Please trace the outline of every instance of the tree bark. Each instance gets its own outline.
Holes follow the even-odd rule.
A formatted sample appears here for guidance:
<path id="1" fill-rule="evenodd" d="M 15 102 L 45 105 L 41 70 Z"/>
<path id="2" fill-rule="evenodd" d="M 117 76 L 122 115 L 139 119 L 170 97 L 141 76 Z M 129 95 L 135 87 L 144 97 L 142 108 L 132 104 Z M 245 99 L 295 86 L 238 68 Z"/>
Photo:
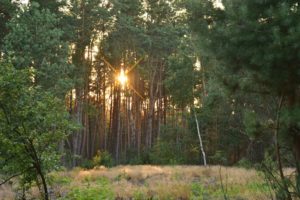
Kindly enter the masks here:
<path id="1" fill-rule="evenodd" d="M 201 136 L 199 124 L 197 117 L 197 115 L 195 109 L 194 110 L 194 116 L 197 128 L 198 137 L 199 139 L 200 149 L 202 153 L 204 166 L 208 165 L 207 164 L 206 159 L 206 155 L 204 150 Z"/>
<path id="2" fill-rule="evenodd" d="M 288 130 L 290 135 L 293 139 L 293 152 L 296 163 L 296 172 L 297 170 L 296 177 L 296 183 L 297 193 L 300 193 L 300 129 L 294 122 L 290 122 L 290 124 L 288 124 Z M 297 100 L 296 90 L 294 91 L 289 93 L 288 98 L 287 96 L 288 105 L 287 105 L 290 112 L 297 106 L 298 106 L 299 102 Z"/>
<path id="3" fill-rule="evenodd" d="M 292 198 L 288 188 L 288 186 L 285 179 L 283 171 L 281 156 L 280 152 L 280 148 L 278 140 L 278 134 L 280 127 L 280 112 L 282 105 L 284 97 L 283 94 L 280 98 L 276 114 L 276 121 L 275 134 L 274 132 L 275 138 L 275 144 L 276 154 L 278 166 L 278 168 L 280 176 L 284 189 L 287 193 L 287 200 L 292 200 Z"/>

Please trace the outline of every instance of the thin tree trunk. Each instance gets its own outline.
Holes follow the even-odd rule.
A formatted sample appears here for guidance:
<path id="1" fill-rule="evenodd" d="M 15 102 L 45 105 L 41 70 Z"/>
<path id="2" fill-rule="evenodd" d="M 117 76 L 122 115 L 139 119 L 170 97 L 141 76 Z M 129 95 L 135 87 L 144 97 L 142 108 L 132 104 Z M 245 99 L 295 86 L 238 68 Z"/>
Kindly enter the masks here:
<path id="1" fill-rule="evenodd" d="M 39 171 L 40 175 L 41 178 L 42 182 L 42 183 L 44 190 L 44 198 L 45 200 L 49 200 L 49 197 L 47 185 L 45 177 L 42 171 L 41 170 L 40 168 L 40 173 Z"/>
<path id="2" fill-rule="evenodd" d="M 300 192 L 300 135 L 299 126 L 298 128 L 296 123 L 290 122 L 288 129 L 289 133 L 293 140 L 293 144 L 292 142 L 293 148 L 293 152 L 296 164 L 296 184 L 297 194 L 299 194 Z M 295 89 L 292 93 L 291 91 L 287 97 L 287 107 L 289 111 L 289 112 L 294 109 L 295 109 L 295 106 L 299 106 L 299 98 L 297 95 L 297 93 Z M 290 79 L 290 80 L 294 80 L 293 75 Z"/>
<path id="3" fill-rule="evenodd" d="M 206 156 L 203 146 L 201 135 L 200 131 L 199 124 L 196 113 L 195 108 L 194 110 L 194 116 L 197 128 L 198 137 L 199 139 L 200 149 L 202 153 L 204 166 L 208 165 L 207 164 L 206 160 Z"/>
<path id="4" fill-rule="evenodd" d="M 280 153 L 280 149 L 278 139 L 278 134 L 280 127 L 279 125 L 280 121 L 280 111 L 281 109 L 284 96 L 283 95 L 280 97 L 279 104 L 277 110 L 276 117 L 276 121 L 275 134 L 274 132 L 275 138 L 275 143 L 276 155 L 278 164 L 278 168 L 280 175 L 281 179 L 284 189 L 287 193 L 287 200 L 292 200 L 291 194 L 290 193 L 286 182 L 285 179 L 283 171 L 281 157 Z"/>
<path id="5" fill-rule="evenodd" d="M 44 193 L 44 200 L 49 200 L 49 197 L 47 184 L 42 168 L 42 163 L 40 162 L 40 158 L 39 158 L 36 150 L 34 146 L 32 141 L 30 139 L 29 141 L 29 145 L 32 152 L 32 158 L 34 161 L 34 166 L 37 171 L 37 174 L 41 177 Z"/>
<path id="6" fill-rule="evenodd" d="M 117 140 L 116 143 L 116 163 L 119 164 L 119 156 L 120 146 L 121 134 L 120 129 L 121 125 L 120 108 L 121 101 L 120 90 L 118 90 L 118 92 L 117 103 L 118 103 L 116 112 L 117 116 L 117 124 L 115 125 L 117 125 L 116 129 L 117 127 L 116 134 L 117 138 L 115 139 Z"/>

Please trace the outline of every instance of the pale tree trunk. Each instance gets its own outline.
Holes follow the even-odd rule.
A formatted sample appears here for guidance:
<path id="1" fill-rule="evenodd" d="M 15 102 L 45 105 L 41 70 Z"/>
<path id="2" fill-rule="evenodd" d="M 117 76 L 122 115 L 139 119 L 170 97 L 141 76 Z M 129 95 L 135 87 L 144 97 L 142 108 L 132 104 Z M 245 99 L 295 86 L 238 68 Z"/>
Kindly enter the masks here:
<path id="1" fill-rule="evenodd" d="M 206 159 L 206 155 L 204 150 L 201 136 L 199 124 L 196 113 L 195 108 L 194 111 L 194 116 L 197 128 L 198 137 L 199 139 L 200 149 L 202 153 L 204 166 L 208 165 L 207 164 Z"/>

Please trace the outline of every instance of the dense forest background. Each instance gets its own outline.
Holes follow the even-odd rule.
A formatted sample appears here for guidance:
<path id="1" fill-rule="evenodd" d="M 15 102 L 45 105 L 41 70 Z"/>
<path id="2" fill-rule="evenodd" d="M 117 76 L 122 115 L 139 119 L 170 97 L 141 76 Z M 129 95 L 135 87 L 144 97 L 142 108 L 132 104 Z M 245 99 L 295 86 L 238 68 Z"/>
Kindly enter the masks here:
<path id="1" fill-rule="evenodd" d="M 247 167 L 273 161 L 283 180 L 282 167 L 295 167 L 300 171 L 298 163 L 300 159 L 300 109 L 300 82 L 299 53 L 300 19 L 299 4 L 296 0 L 280 1 L 274 0 L 258 1 L 254 0 L 232 1 L 159 0 L 32 0 L 28 2 L 1 0 L 0 5 L 0 157 L 1 169 L 10 177 L 29 171 L 40 174 L 57 166 L 55 161 L 68 168 L 79 166 L 90 168 L 98 164 L 110 166 L 121 164 L 202 164 L 239 165 Z M 123 69 L 128 80 L 122 84 L 117 76 Z"/>

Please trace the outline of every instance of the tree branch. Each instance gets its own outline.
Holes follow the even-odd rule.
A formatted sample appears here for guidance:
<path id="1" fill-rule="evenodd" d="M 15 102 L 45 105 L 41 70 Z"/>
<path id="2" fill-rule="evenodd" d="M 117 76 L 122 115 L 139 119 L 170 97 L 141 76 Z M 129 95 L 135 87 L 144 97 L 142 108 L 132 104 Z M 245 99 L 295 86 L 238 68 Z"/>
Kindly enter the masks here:
<path id="1" fill-rule="evenodd" d="M 6 183 L 13 178 L 17 177 L 25 173 L 25 172 L 30 170 L 34 168 L 32 167 L 29 168 L 19 173 L 13 175 L 7 178 L 0 183 L 0 186 Z"/>

